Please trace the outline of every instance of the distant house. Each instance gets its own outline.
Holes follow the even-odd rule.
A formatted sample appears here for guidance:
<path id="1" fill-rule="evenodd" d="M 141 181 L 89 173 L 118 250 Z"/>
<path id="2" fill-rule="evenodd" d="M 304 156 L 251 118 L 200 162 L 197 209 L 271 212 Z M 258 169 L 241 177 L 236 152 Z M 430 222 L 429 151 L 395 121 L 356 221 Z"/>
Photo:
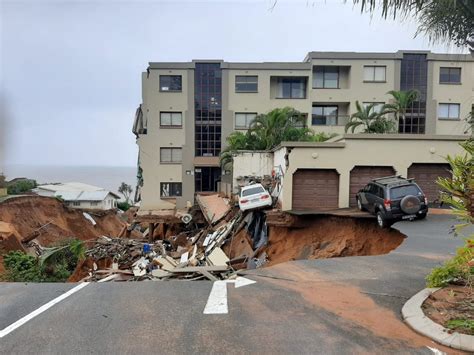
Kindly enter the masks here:
<path id="1" fill-rule="evenodd" d="M 63 199 L 66 205 L 73 208 L 88 209 L 97 209 L 104 210 L 116 208 L 119 196 L 114 193 L 99 187 L 77 182 L 72 182 L 68 183 L 63 183 L 40 185 L 32 191 L 40 196 L 53 197 L 57 197 Z"/>

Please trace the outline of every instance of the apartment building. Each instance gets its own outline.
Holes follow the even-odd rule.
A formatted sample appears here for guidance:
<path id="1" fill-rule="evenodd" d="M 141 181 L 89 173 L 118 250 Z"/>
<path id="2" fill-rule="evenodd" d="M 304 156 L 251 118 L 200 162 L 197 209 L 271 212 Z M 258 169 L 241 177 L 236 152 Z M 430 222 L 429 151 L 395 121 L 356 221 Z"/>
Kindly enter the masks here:
<path id="1" fill-rule="evenodd" d="M 424 51 L 399 51 L 395 53 L 319 52 L 309 52 L 303 62 L 230 63 L 219 60 L 197 60 L 181 63 L 151 62 L 142 76 L 142 103 L 137 110 L 133 129 L 139 148 L 139 186 L 136 197 L 141 200 L 141 210 L 147 212 L 184 206 L 193 202 L 195 193 L 217 191 L 220 185 L 232 184 L 231 172 L 222 170 L 219 165 L 219 155 L 226 143 L 226 138 L 233 130 L 246 130 L 256 115 L 289 105 L 307 115 L 307 126 L 318 132 L 343 134 L 345 125 L 355 109 L 355 102 L 383 104 L 391 101 L 387 91 L 417 89 L 421 95 L 408 111 L 405 120 L 399 122 L 399 134 L 465 136 L 467 127 L 465 119 L 473 109 L 474 97 L 474 59 L 471 55 L 451 54 L 436 54 Z"/>

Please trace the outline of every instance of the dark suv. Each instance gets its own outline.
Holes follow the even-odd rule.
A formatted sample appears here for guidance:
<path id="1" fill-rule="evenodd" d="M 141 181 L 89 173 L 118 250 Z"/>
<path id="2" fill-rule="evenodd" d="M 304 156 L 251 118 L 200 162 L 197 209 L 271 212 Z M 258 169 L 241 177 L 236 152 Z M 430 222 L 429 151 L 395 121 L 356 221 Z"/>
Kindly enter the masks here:
<path id="1" fill-rule="evenodd" d="M 365 210 L 376 215 L 379 227 L 389 227 L 394 223 L 398 221 L 407 219 L 411 220 L 416 219 L 422 219 L 426 217 L 428 210 L 428 206 L 427 199 L 418 185 L 411 179 L 406 179 L 399 176 L 390 176 L 373 180 L 356 194 L 357 205 L 360 210 Z"/>

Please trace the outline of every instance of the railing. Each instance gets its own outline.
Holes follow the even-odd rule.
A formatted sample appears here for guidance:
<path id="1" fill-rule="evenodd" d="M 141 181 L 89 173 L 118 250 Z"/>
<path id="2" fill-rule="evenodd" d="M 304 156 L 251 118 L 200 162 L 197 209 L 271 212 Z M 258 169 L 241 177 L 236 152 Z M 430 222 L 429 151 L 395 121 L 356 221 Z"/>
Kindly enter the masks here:
<path id="1" fill-rule="evenodd" d="M 345 126 L 349 120 L 350 116 L 348 115 L 314 115 L 313 113 L 312 118 L 312 125 L 315 126 Z"/>

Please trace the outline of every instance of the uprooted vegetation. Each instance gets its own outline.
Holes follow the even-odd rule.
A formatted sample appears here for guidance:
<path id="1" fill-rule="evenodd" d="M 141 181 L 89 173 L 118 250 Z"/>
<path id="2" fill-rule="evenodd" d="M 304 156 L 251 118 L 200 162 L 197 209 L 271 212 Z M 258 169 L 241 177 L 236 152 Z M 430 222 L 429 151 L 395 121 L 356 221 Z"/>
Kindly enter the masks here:
<path id="1" fill-rule="evenodd" d="M 239 270 L 259 268 L 293 260 L 384 254 L 398 247 L 405 238 L 396 230 L 379 229 L 373 219 L 330 216 L 292 216 L 275 210 L 243 212 L 230 204 L 224 209 L 221 202 L 219 219 L 208 209 L 212 204 L 193 210 L 191 223 L 183 223 L 178 217 L 169 223 L 160 223 L 150 230 L 147 224 L 128 225 L 111 210 L 104 215 L 91 215 L 98 221 L 94 227 L 78 210 L 71 210 L 55 199 L 36 200 L 34 196 L 32 201 L 27 198 L 0 204 L 0 218 L 8 221 L 14 230 L 7 239 L 0 234 L 0 245 L 9 250 L 21 250 L 9 254 L 4 261 L 7 279 L 13 281 L 100 281 L 169 280 L 173 279 L 196 280 L 204 279 L 217 280 L 236 276 Z M 130 232 L 124 238 L 124 228 Z M 78 247 L 77 240 L 81 240 L 81 248 Z M 121 218 L 133 216 L 121 214 Z M 46 224 L 54 227 L 42 228 Z M 77 239 L 71 244 L 71 238 Z M 53 249 L 46 247 L 55 245 Z"/>

